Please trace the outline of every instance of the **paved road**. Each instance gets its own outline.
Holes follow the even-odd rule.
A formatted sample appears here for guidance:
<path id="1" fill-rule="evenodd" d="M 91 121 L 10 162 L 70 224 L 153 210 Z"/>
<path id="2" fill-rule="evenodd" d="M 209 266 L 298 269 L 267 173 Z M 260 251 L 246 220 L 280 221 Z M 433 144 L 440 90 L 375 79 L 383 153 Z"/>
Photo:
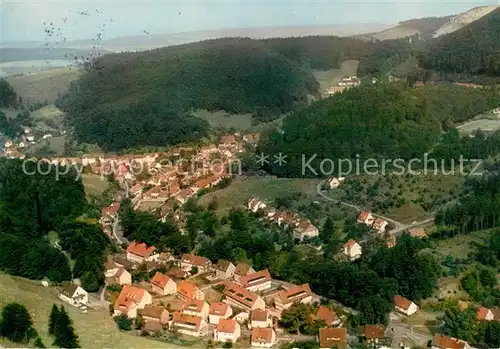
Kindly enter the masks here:
<path id="1" fill-rule="evenodd" d="M 434 221 L 434 218 L 430 218 L 423 221 L 418 222 L 407 225 L 397 221 L 385 216 L 371 212 L 374 217 L 381 218 L 393 224 L 396 227 L 388 232 L 392 235 L 397 235 L 407 229 L 428 224 Z M 351 203 L 332 198 L 325 194 L 325 192 L 322 188 L 322 186 L 326 182 L 322 181 L 317 184 L 316 188 L 318 195 L 329 201 L 337 202 L 344 206 L 352 208 L 359 212 L 364 209 L 360 207 Z"/>

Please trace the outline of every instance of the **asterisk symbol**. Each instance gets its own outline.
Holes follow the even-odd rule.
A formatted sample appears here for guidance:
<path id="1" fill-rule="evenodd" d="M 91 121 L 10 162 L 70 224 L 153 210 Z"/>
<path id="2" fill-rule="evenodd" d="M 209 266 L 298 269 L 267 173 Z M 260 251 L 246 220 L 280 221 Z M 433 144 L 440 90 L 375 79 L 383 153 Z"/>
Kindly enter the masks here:
<path id="1" fill-rule="evenodd" d="M 285 155 L 280 152 L 278 155 L 274 155 L 275 161 L 274 159 L 274 163 L 276 163 L 280 166 L 282 166 L 287 163 L 286 162 L 287 155 Z"/>
<path id="2" fill-rule="evenodd" d="M 268 161 L 269 155 L 262 153 L 256 155 L 256 163 L 262 166 L 269 163 L 269 159 Z"/>

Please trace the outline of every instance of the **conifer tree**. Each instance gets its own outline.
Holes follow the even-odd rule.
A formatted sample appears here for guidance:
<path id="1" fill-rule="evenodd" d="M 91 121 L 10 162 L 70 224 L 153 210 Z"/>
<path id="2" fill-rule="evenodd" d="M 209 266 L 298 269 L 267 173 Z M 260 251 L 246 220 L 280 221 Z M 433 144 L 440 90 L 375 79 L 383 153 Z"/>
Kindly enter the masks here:
<path id="1" fill-rule="evenodd" d="M 55 335 L 54 345 L 63 348 L 80 348 L 78 337 L 75 332 L 73 327 L 72 322 L 63 306 L 60 307 L 59 313 L 58 320 L 54 329 Z"/>
<path id="2" fill-rule="evenodd" d="M 55 328 L 57 323 L 59 319 L 59 310 L 55 303 L 53 304 L 49 318 L 49 327 L 48 331 L 51 336 L 55 335 Z"/>

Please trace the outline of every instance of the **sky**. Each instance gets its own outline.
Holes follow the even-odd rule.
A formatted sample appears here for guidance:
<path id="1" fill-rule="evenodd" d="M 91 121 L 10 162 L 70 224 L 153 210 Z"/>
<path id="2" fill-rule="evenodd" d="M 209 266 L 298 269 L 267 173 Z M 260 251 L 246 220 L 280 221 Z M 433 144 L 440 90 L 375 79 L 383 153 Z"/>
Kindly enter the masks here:
<path id="1" fill-rule="evenodd" d="M 104 39 L 141 34 L 145 31 L 151 34 L 162 34 L 228 28 L 269 27 L 301 25 L 322 25 L 367 23 L 392 24 L 405 19 L 456 14 L 477 6 L 490 5 L 500 5 L 500 0 L 485 1 L 479 0 L 450 1 L 446 0 L 426 0 L 422 1 L 402 0 L 385 1 L 329 0 L 183 0 L 179 1 L 159 0 L 111 0 L 101 1 L 44 0 L 36 1 L 0 0 L 0 41 L 43 41 L 48 37 L 44 29 L 52 24 L 56 33 L 60 33 L 60 38 L 65 37 L 68 41 L 93 38 L 101 31 Z"/>

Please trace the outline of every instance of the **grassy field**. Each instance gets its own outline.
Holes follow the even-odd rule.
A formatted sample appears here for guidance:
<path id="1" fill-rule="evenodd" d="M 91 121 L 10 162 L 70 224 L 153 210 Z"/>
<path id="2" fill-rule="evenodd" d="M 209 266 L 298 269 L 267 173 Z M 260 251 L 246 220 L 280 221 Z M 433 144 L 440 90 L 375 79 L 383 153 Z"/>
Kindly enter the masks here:
<path id="1" fill-rule="evenodd" d="M 82 174 L 82 180 L 85 190 L 87 197 L 92 196 L 101 196 L 108 187 L 109 184 L 106 178 L 96 174 Z"/>
<path id="2" fill-rule="evenodd" d="M 402 176 L 397 175 L 371 176 L 366 175 L 349 177 L 339 189 L 330 190 L 329 196 L 356 204 L 404 223 L 409 223 L 429 218 L 434 210 L 446 201 L 450 202 L 455 199 L 465 179 L 459 176 L 433 175 L 431 169 L 428 175 Z"/>
<path id="3" fill-rule="evenodd" d="M 45 147 L 50 151 L 54 153 L 55 156 L 62 156 L 65 151 L 66 135 L 61 136 L 49 138 L 47 139 L 41 140 L 37 143 L 31 146 L 27 151 L 28 154 L 33 155 L 37 155 L 37 153 L 42 152 Z"/>
<path id="4" fill-rule="evenodd" d="M 55 101 L 59 93 L 64 93 L 68 87 L 71 81 L 75 80 L 84 73 L 83 71 L 74 67 L 63 67 L 42 72 L 16 76 L 11 76 L 6 78 L 13 87 L 17 94 L 21 96 L 25 102 L 30 103 L 47 100 L 51 103 Z"/>
<path id="5" fill-rule="evenodd" d="M 173 344 L 161 342 L 146 338 L 132 335 L 119 331 L 115 323 L 109 315 L 108 309 L 90 310 L 85 314 L 77 309 L 67 304 L 66 308 L 74 323 L 75 328 L 80 340 L 80 343 L 83 348 L 181 348 Z M 57 291 L 53 288 L 45 288 L 33 281 L 16 278 L 4 274 L 0 274 L 0 307 L 10 302 L 17 302 L 26 306 L 32 317 L 34 324 L 44 343 L 47 347 L 51 347 L 53 339 L 49 336 L 47 327 L 49 314 L 53 303 L 59 304 L 63 304 L 57 297 Z M 14 347 L 15 345 L 11 343 L 3 342 L 7 347 Z M 20 345 L 21 348 L 26 345 Z"/>
<path id="6" fill-rule="evenodd" d="M 492 230 L 487 230 L 483 231 L 479 231 L 464 235 L 458 235 L 454 237 L 445 239 L 438 240 L 436 249 L 432 251 L 442 260 L 449 255 L 455 258 L 464 259 L 462 258 L 467 258 L 468 254 L 477 250 L 477 244 L 480 244 L 486 240 L 491 236 Z"/>
<path id="7" fill-rule="evenodd" d="M 252 125 L 252 114 L 231 114 L 224 111 L 211 112 L 206 110 L 198 110 L 192 113 L 195 116 L 206 120 L 214 128 L 221 128 L 228 129 L 233 128 L 237 130 L 244 131 L 251 129 Z"/>
<path id="8" fill-rule="evenodd" d="M 305 193 L 308 198 L 317 198 L 316 187 L 318 180 L 310 179 L 261 179 L 257 180 L 236 180 L 227 188 L 207 194 L 199 200 L 202 205 L 206 206 L 216 197 L 218 204 L 218 211 L 222 214 L 226 213 L 233 207 L 244 206 L 250 197 L 255 197 L 266 201 L 271 202 L 277 197 L 297 192 Z"/>
<path id="9" fill-rule="evenodd" d="M 342 61 L 340 69 L 334 69 L 323 71 L 314 71 L 313 74 L 320 84 L 320 88 L 323 90 L 328 89 L 330 86 L 335 85 L 341 80 L 343 76 L 350 75 L 356 75 L 357 69 L 359 64 L 359 60 L 347 60 L 343 62 Z"/>

